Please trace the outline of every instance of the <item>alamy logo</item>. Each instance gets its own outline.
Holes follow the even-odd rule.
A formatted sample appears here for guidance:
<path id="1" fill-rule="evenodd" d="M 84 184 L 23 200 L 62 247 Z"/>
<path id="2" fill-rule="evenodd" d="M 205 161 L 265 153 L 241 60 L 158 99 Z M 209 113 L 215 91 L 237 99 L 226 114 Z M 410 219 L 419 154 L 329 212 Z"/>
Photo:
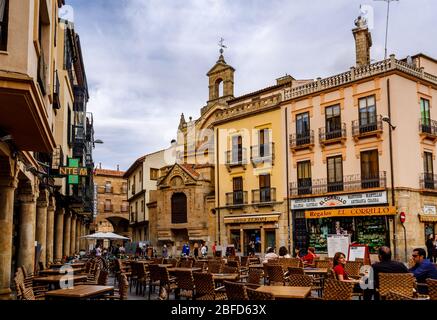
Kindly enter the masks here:
<path id="1" fill-rule="evenodd" d="M 74 287 L 74 280 L 73 276 L 74 274 L 72 266 L 68 265 L 63 265 L 60 269 L 60 273 L 65 275 L 61 277 L 60 283 L 60 287 L 61 289 L 72 288 Z"/>
<path id="2" fill-rule="evenodd" d="M 373 268 L 369 265 L 365 265 L 360 268 L 360 274 L 364 275 L 363 276 L 360 280 L 360 288 L 364 290 L 367 289 L 374 289 L 374 279 Z"/>
<path id="3" fill-rule="evenodd" d="M 374 10 L 372 6 L 368 5 L 360 5 L 360 14 L 363 19 L 367 22 L 367 26 L 369 30 L 372 30 L 374 27 Z"/>

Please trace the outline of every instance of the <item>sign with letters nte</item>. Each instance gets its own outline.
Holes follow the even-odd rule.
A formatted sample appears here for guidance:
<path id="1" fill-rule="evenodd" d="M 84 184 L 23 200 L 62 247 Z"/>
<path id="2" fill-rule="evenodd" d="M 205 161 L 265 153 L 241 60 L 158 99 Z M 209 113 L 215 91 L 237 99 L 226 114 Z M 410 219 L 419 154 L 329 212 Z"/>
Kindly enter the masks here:
<path id="1" fill-rule="evenodd" d="M 68 176 L 68 184 L 78 184 L 79 178 L 79 176 L 87 176 L 88 174 L 88 169 L 84 167 L 79 167 L 79 159 L 68 159 L 68 166 L 66 167 L 60 167 L 59 170 L 59 175 L 64 176 Z"/>

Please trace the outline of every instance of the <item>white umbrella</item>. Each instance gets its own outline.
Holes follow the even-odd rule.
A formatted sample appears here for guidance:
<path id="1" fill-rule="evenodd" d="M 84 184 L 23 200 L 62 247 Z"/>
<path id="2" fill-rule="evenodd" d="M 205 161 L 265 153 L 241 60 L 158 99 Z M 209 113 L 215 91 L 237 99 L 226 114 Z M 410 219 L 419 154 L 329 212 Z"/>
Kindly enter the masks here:
<path id="1" fill-rule="evenodd" d="M 92 239 L 100 239 L 119 240 L 129 240 L 129 238 L 123 236 L 110 232 L 98 232 L 96 233 L 84 236 L 81 238 Z"/>

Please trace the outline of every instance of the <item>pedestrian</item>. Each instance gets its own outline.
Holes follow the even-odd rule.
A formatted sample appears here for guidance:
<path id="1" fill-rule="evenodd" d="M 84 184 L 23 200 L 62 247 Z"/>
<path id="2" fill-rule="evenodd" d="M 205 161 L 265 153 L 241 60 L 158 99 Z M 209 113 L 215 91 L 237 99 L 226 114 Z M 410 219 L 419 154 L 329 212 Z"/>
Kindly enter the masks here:
<path id="1" fill-rule="evenodd" d="M 97 257 L 101 257 L 102 253 L 102 251 L 100 247 L 100 245 L 97 245 L 96 249 L 95 250 L 95 256 Z"/>
<path id="2" fill-rule="evenodd" d="M 163 258 L 168 258 L 168 250 L 166 244 L 164 244 L 162 250 L 162 254 Z"/>
<path id="3" fill-rule="evenodd" d="M 207 256 L 208 246 L 207 248 L 206 244 L 202 244 L 201 251 L 201 253 L 202 257 L 206 257 Z"/>
<path id="4" fill-rule="evenodd" d="M 410 261 L 410 265 L 414 265 L 408 270 L 413 273 L 416 279 L 417 283 L 426 283 L 426 279 L 432 279 L 437 280 L 437 271 L 436 267 L 430 260 L 426 259 L 426 253 L 425 249 L 421 248 L 417 248 L 413 250 L 412 257 Z M 428 294 L 427 287 L 419 286 L 418 285 L 417 290 L 419 294 Z"/>
<path id="5" fill-rule="evenodd" d="M 428 255 L 428 259 L 431 261 L 433 261 L 434 257 L 434 237 L 431 233 L 428 237 L 427 241 L 426 239 L 426 244 Z"/>
<path id="6" fill-rule="evenodd" d="M 212 247 L 212 251 L 214 258 L 216 255 L 216 243 L 214 240 Z"/>
<path id="7" fill-rule="evenodd" d="M 194 245 L 194 249 L 193 251 L 195 259 L 197 259 L 199 254 L 199 245 L 196 241 Z"/>

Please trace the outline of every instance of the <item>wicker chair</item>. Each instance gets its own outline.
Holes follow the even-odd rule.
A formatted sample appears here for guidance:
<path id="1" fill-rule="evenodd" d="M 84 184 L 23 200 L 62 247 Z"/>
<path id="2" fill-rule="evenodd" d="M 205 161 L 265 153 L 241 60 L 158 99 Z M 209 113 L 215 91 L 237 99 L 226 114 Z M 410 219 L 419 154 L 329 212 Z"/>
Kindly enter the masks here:
<path id="1" fill-rule="evenodd" d="M 250 268 L 249 271 L 248 276 L 246 280 L 246 283 L 250 284 L 254 284 L 259 285 L 260 283 L 263 272 L 261 269 L 254 268 Z"/>
<path id="2" fill-rule="evenodd" d="M 303 274 L 290 274 L 288 280 L 289 278 L 289 284 L 290 286 L 305 287 L 312 287 L 313 285 L 313 280 L 311 276 Z"/>
<path id="3" fill-rule="evenodd" d="M 194 299 L 195 286 L 194 279 L 192 271 L 186 270 L 188 271 L 186 271 L 179 270 L 174 272 L 174 274 L 176 278 L 177 285 L 180 291 L 179 290 L 179 295 L 180 297 L 184 297 L 188 299 Z"/>
<path id="4" fill-rule="evenodd" d="M 226 290 L 227 299 L 230 300 L 248 300 L 248 296 L 247 294 L 245 285 L 241 283 L 232 282 L 228 281 L 224 281 L 225 290 Z"/>
<path id="5" fill-rule="evenodd" d="M 431 300 L 437 300 L 437 280 L 430 279 L 426 279 L 426 282 L 428 286 L 428 293 Z"/>
<path id="6" fill-rule="evenodd" d="M 128 300 L 128 297 L 129 283 L 127 279 L 127 275 L 123 273 L 121 273 L 120 272 L 118 281 L 119 285 L 118 286 L 118 290 L 115 290 L 114 294 L 112 295 L 105 296 L 104 299 L 109 300 Z"/>
<path id="7" fill-rule="evenodd" d="M 332 262 L 329 260 L 316 260 L 315 263 L 316 268 L 332 268 Z"/>
<path id="8" fill-rule="evenodd" d="M 353 291 L 354 284 L 350 282 L 346 282 L 333 279 L 326 279 L 324 285 L 323 289 L 323 293 L 322 300 L 351 300 Z"/>
<path id="9" fill-rule="evenodd" d="M 267 264 L 266 267 L 267 274 L 268 276 L 268 280 L 270 285 L 278 283 L 279 284 L 285 285 L 289 278 L 285 276 L 282 267 L 279 265 L 271 264 Z"/>
<path id="10" fill-rule="evenodd" d="M 193 267 L 197 268 L 201 268 L 201 271 L 205 270 L 206 264 L 204 261 L 195 261 Z"/>
<path id="11" fill-rule="evenodd" d="M 148 283 L 149 287 L 149 292 L 148 297 L 150 301 L 150 299 L 152 290 L 153 290 L 158 286 L 160 286 L 160 272 L 159 265 L 155 264 L 151 264 L 148 266 L 149 270 L 149 279 Z"/>
<path id="12" fill-rule="evenodd" d="M 183 259 L 182 261 L 181 259 L 180 266 L 182 268 L 192 268 L 193 264 L 193 260 L 189 259 Z"/>
<path id="13" fill-rule="evenodd" d="M 389 291 L 385 296 L 385 300 L 415 300 L 414 298 L 398 293 L 397 292 Z"/>
<path id="14" fill-rule="evenodd" d="M 360 274 L 360 270 L 362 266 L 362 263 L 357 261 L 348 261 L 345 265 L 345 271 L 348 275 L 350 277 L 354 279 L 359 279 L 361 278 Z"/>
<path id="15" fill-rule="evenodd" d="M 247 288 L 246 289 L 249 300 L 275 300 L 275 298 L 273 294 L 269 293 L 256 291 L 255 289 Z"/>
<path id="16" fill-rule="evenodd" d="M 226 300 L 227 298 L 226 294 L 227 293 L 223 292 L 224 287 L 220 287 L 216 288 L 215 283 L 213 277 L 211 273 L 197 273 L 193 273 L 193 274 L 196 291 L 196 300 Z"/>
<path id="17" fill-rule="evenodd" d="M 208 261 L 208 273 L 222 273 L 223 267 L 223 263 L 220 261 L 214 262 L 216 261 Z"/>
<path id="18" fill-rule="evenodd" d="M 404 295 L 410 297 L 414 297 L 415 280 L 414 275 L 410 273 L 379 273 L 379 286 L 378 290 L 381 297 L 384 298 L 388 293 L 390 291 Z"/>
<path id="19" fill-rule="evenodd" d="M 158 268 L 160 276 L 160 296 L 159 298 L 163 300 L 169 300 L 170 292 L 174 291 L 178 288 L 175 277 L 170 277 L 169 273 L 167 268 L 163 266 L 158 266 Z"/>
<path id="20" fill-rule="evenodd" d="M 223 266 L 222 273 L 238 273 L 239 275 L 239 271 L 237 267 L 225 266 L 227 265 Z"/>
<path id="21" fill-rule="evenodd" d="M 304 275 L 305 273 L 304 274 L 304 269 L 300 267 L 288 267 L 288 274 L 295 274 Z"/>

